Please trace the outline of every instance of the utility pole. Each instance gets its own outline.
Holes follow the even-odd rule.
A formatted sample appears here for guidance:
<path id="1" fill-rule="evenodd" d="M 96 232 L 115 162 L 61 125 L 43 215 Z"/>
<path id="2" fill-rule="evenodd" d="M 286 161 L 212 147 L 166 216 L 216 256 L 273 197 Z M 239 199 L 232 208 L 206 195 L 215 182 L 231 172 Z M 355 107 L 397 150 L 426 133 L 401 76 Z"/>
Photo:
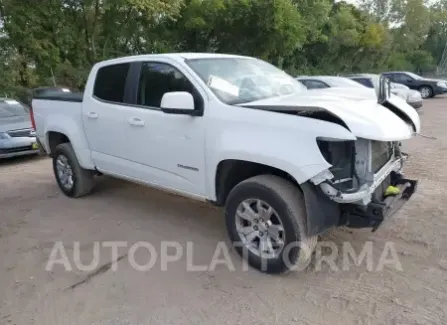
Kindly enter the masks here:
<path id="1" fill-rule="evenodd" d="M 51 73 L 53 84 L 53 86 L 56 87 L 56 83 L 53 71 L 51 67 L 50 68 Z"/>
<path id="2" fill-rule="evenodd" d="M 437 69 L 437 73 L 440 75 L 447 75 L 447 42 L 446 45 L 445 45 L 442 57 L 438 65 Z"/>

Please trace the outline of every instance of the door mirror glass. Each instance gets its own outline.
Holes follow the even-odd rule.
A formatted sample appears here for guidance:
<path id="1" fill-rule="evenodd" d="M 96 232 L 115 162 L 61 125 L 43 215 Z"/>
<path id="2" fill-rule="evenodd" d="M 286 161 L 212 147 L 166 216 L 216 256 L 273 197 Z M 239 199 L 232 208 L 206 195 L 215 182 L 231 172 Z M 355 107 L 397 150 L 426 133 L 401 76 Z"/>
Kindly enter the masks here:
<path id="1" fill-rule="evenodd" d="M 181 114 L 185 114 L 188 112 L 194 111 L 195 108 L 193 96 L 189 92 L 179 91 L 177 92 L 168 92 L 164 94 L 161 100 L 160 108 L 166 113 Z"/>

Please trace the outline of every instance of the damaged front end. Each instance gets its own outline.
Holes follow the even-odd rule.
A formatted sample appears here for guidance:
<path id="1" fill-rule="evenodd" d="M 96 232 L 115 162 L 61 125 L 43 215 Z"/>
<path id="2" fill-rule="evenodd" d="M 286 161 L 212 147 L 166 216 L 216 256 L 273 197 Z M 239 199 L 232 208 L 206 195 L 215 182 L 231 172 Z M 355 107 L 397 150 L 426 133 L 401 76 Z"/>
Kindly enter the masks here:
<path id="1" fill-rule="evenodd" d="M 371 227 L 374 231 L 383 221 L 387 217 L 393 214 L 409 199 L 416 189 L 417 181 L 404 178 L 401 170 L 408 155 L 401 153 L 400 142 L 382 142 L 364 139 L 359 139 L 355 141 L 331 141 L 317 140 L 320 150 L 326 161 L 332 165 L 328 173 L 325 173 L 325 178 L 318 175 L 310 180 L 313 184 L 318 186 L 323 194 L 332 201 L 339 204 L 340 211 L 339 225 L 344 225 L 355 228 Z M 391 186 L 396 191 L 391 195 L 386 193 Z"/>
<path id="2" fill-rule="evenodd" d="M 374 232 L 386 218 L 391 216 L 400 209 L 416 190 L 418 181 L 404 178 L 402 170 L 408 155 L 402 152 L 400 141 L 378 141 L 358 137 L 355 141 L 346 141 L 329 138 L 318 138 L 317 143 L 323 158 L 331 165 L 329 169 L 313 177 L 303 187 L 308 215 L 308 230 L 310 234 L 316 234 L 334 226 L 346 226 L 354 228 L 371 228 Z M 381 86 L 378 95 L 378 103 L 394 112 L 398 116 L 416 133 L 419 127 L 414 124 L 409 117 L 395 107 L 389 99 L 389 81 L 381 78 Z"/>

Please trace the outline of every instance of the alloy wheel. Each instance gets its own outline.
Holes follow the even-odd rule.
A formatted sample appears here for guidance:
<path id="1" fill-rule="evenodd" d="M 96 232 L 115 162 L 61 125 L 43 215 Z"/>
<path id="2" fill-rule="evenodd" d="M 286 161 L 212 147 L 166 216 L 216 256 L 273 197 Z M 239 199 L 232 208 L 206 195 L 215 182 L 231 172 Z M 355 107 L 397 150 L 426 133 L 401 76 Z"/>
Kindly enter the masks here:
<path id="1" fill-rule="evenodd" d="M 274 258 L 278 257 L 284 247 L 285 239 L 285 233 L 283 224 L 278 214 L 270 205 L 263 201 L 258 199 L 248 199 L 241 202 L 236 211 L 236 229 L 243 245 L 252 253 L 262 258 Z"/>
<path id="2" fill-rule="evenodd" d="M 66 190 L 71 190 L 73 186 L 74 183 L 73 178 L 73 173 L 72 168 L 66 156 L 61 154 L 57 157 L 56 162 L 56 169 L 59 181 Z"/>

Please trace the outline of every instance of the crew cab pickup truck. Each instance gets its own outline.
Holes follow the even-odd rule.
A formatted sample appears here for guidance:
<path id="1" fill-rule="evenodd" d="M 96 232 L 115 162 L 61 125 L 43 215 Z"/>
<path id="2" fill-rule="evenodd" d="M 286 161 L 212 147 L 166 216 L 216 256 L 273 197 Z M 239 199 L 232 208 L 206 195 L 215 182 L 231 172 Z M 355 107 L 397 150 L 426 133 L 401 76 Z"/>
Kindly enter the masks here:
<path id="1" fill-rule="evenodd" d="M 419 115 L 403 100 L 390 94 L 389 82 L 381 78 L 379 95 L 373 99 L 352 99 L 308 91 L 293 78 L 270 64 L 255 58 L 220 54 L 178 53 L 125 57 L 97 63 L 92 69 L 83 94 L 72 93 L 35 97 L 32 102 L 32 118 L 37 135 L 52 159 L 55 178 L 61 190 L 69 197 L 80 197 L 91 192 L 96 176 L 105 174 L 184 195 L 224 207 L 228 234 L 236 249 L 254 267 L 268 273 L 280 273 L 306 264 L 311 257 L 319 235 L 334 227 L 343 226 L 375 229 L 401 207 L 415 192 L 417 181 L 404 178 L 402 168 L 407 155 L 401 151 L 400 142 L 413 138 L 420 130 Z M 390 185 L 395 189 L 393 196 L 384 194 Z"/>

